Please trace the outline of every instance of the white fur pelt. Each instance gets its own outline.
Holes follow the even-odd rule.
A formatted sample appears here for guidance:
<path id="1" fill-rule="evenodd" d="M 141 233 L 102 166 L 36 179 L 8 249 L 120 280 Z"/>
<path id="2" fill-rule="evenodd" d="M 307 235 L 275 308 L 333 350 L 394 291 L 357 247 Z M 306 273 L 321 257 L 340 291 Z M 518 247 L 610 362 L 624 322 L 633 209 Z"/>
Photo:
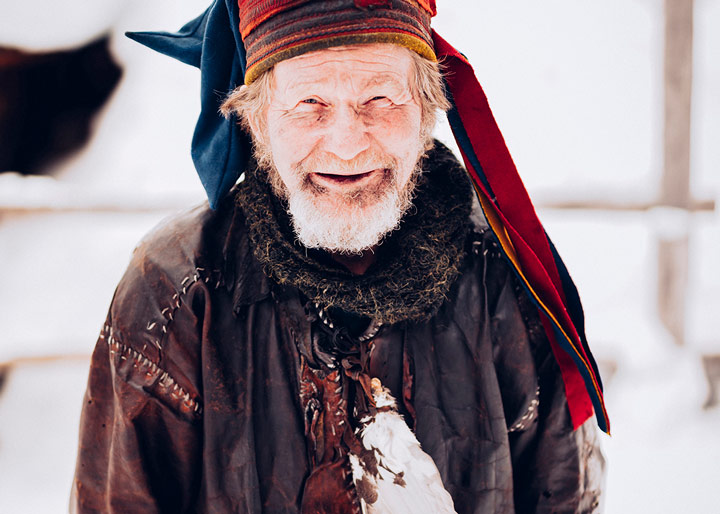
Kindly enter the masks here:
<path id="1" fill-rule="evenodd" d="M 372 393 L 379 412 L 373 417 L 362 418 L 358 434 L 365 450 L 362 455 L 349 454 L 355 484 L 364 514 L 408 514 L 412 513 L 455 514 L 453 500 L 444 487 L 439 473 L 431 457 L 422 450 L 418 441 L 397 410 L 395 400 L 377 378 L 372 378 Z"/>

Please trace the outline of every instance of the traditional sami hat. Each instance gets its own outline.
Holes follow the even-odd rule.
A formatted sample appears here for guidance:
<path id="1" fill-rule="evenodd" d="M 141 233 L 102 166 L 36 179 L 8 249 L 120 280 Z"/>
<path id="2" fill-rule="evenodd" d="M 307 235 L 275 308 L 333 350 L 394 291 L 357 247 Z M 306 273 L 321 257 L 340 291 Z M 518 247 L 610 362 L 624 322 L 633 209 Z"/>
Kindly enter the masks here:
<path id="1" fill-rule="evenodd" d="M 239 0 L 240 14 L 239 27 L 246 51 L 247 68 L 244 83 L 249 84 L 279 61 L 309 52 L 335 46 L 369 43 L 391 43 L 404 46 L 431 60 L 435 60 L 429 19 L 435 14 L 435 0 L 339 0 L 289 1 Z"/>
<path id="2" fill-rule="evenodd" d="M 577 291 L 562 260 L 540 223 L 489 107 L 486 97 L 467 59 L 430 28 L 430 18 L 435 15 L 435 0 L 215 0 L 207 11 L 175 33 L 147 32 L 128 34 L 133 40 L 201 69 L 201 111 L 192 142 L 192 157 L 213 209 L 235 183 L 244 170 L 251 152 L 250 138 L 233 119 L 227 120 L 218 113 L 225 94 L 245 83 L 249 83 L 281 60 L 331 46 L 376 42 L 387 42 L 405 46 L 427 58 L 440 60 L 446 70 L 446 91 L 452 105 L 448 118 L 484 213 L 506 256 L 540 311 L 542 321 L 563 377 L 570 414 L 575 428 L 586 421 L 594 411 L 600 428 L 609 433 L 609 424 L 599 374 L 584 333 L 584 315 Z"/>

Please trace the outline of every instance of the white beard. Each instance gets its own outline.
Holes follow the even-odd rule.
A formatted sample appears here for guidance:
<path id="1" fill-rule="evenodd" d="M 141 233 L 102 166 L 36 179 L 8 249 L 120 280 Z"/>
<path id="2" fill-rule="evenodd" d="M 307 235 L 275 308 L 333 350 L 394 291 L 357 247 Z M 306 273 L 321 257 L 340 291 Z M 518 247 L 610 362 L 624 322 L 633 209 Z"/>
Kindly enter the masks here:
<path id="1" fill-rule="evenodd" d="M 340 202 L 330 202 L 311 188 L 302 188 L 288 194 L 288 205 L 294 230 L 298 239 L 305 247 L 322 249 L 345 254 L 359 254 L 379 244 L 386 235 L 398 228 L 400 221 L 411 204 L 411 195 L 405 191 L 398 192 L 393 179 L 391 184 L 387 184 L 378 195 L 364 195 L 372 198 L 347 198 Z"/>
<path id="2" fill-rule="evenodd" d="M 348 161 L 341 160 L 331 154 L 321 152 L 313 153 L 297 164 L 294 171 L 299 178 L 296 186 L 290 189 L 284 184 L 270 157 L 269 150 L 261 145 L 255 149 L 260 160 L 270 164 L 269 179 L 275 194 L 286 200 L 294 231 L 297 238 L 304 246 L 344 254 L 361 254 L 382 242 L 383 238 L 398 227 L 402 218 L 411 206 L 415 187 L 419 173 L 418 169 L 413 170 L 406 184 L 399 188 L 397 183 L 398 163 L 391 157 L 375 149 L 368 150 Z M 385 169 L 379 183 L 340 194 L 328 190 L 312 181 L 311 174 L 320 170 L 333 170 L 339 173 L 374 169 Z M 418 151 L 415 167 L 419 163 L 422 152 Z"/>
<path id="3" fill-rule="evenodd" d="M 420 171 L 417 167 L 423 155 L 433 146 L 431 135 L 435 120 L 433 115 L 432 123 L 424 125 L 417 143 L 417 151 L 413 170 L 406 184 L 398 189 L 396 179 L 398 161 L 376 148 L 369 149 L 349 161 L 344 161 L 330 154 L 319 152 L 311 154 L 295 165 L 295 172 L 300 176 L 299 187 L 288 188 L 276 168 L 266 133 L 259 137 L 253 134 L 254 152 L 259 166 L 268 170 L 268 181 L 275 195 L 287 201 L 289 214 L 297 240 L 306 247 L 349 255 L 358 255 L 380 244 L 385 236 L 399 227 L 402 218 L 412 205 L 413 195 Z M 328 201 L 322 197 L 323 191 L 308 181 L 308 174 L 322 170 L 342 171 L 373 170 L 386 169 L 389 175 L 380 185 L 369 191 L 359 190 L 348 195 L 340 201 Z"/>

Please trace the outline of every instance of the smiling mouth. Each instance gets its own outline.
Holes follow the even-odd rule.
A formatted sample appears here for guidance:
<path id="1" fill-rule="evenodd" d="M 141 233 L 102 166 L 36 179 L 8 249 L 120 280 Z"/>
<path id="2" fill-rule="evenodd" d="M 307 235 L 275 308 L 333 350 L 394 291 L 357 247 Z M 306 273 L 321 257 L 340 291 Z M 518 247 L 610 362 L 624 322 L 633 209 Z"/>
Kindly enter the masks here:
<path id="1" fill-rule="evenodd" d="M 368 172 L 349 175 L 344 175 L 328 173 L 313 173 L 318 177 L 324 180 L 332 182 L 339 184 L 353 184 L 359 182 L 368 177 L 381 170 L 377 169 Z"/>
<path id="2" fill-rule="evenodd" d="M 316 187 L 325 190 L 333 190 L 344 193 L 351 190 L 364 189 L 375 186 L 385 180 L 390 170 L 387 168 L 375 168 L 374 170 L 347 175 L 332 173 L 311 173 L 309 177 L 310 181 Z"/>

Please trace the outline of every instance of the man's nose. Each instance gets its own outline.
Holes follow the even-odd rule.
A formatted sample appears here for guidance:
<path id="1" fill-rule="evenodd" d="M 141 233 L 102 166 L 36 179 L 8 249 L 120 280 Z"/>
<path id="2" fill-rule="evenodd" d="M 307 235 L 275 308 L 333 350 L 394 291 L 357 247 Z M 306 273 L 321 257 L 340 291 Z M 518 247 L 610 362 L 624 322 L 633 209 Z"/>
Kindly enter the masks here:
<path id="1" fill-rule="evenodd" d="M 362 118 L 360 113 L 351 105 L 346 105 L 335 109 L 332 120 L 328 127 L 326 150 L 334 154 L 339 158 L 345 160 L 349 160 L 355 157 L 369 147 L 369 136 L 367 127 Z"/>

